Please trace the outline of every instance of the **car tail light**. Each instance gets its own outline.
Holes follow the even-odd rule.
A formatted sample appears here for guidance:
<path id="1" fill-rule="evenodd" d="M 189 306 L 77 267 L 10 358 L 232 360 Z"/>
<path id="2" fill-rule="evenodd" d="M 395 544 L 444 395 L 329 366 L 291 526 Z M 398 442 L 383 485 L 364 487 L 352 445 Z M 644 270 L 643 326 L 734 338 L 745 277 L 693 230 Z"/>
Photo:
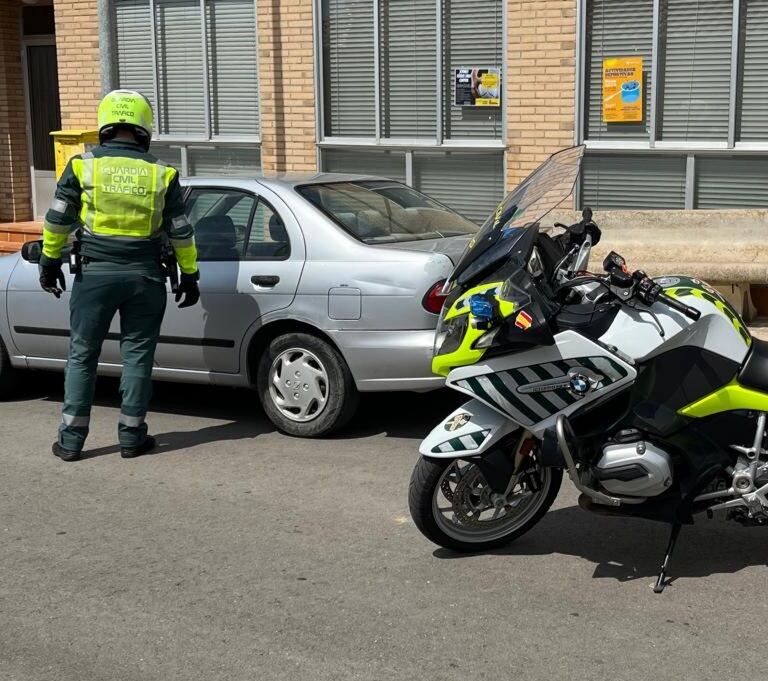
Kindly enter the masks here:
<path id="1" fill-rule="evenodd" d="M 422 301 L 423 308 L 432 314 L 439 314 L 441 313 L 445 297 L 442 293 L 443 286 L 445 285 L 445 280 L 440 280 L 433 285 L 426 293 Z"/>

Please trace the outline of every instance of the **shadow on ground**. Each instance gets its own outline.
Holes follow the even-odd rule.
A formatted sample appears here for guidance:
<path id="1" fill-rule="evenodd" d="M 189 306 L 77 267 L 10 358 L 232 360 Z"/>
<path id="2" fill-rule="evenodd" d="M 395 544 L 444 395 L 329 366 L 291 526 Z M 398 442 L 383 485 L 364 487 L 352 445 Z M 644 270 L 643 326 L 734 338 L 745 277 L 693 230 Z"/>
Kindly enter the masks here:
<path id="1" fill-rule="evenodd" d="M 157 434 L 161 445 L 156 452 L 163 453 L 216 441 L 244 439 L 275 431 L 274 427 L 264 414 L 255 392 L 250 390 L 213 386 L 155 382 L 150 413 L 162 413 L 230 421 L 230 423 L 204 427 L 196 431 L 183 431 Z M 439 422 L 467 398 L 446 389 L 425 393 L 362 393 L 360 406 L 351 423 L 332 437 L 339 439 L 367 437 L 382 434 L 388 437 L 422 439 Z M 63 398 L 63 375 L 45 372 L 29 372 L 24 374 L 24 381 L 14 401 L 41 399 L 61 402 Z M 97 383 L 95 406 L 119 408 L 119 379 L 101 376 Z M 89 457 L 117 452 L 117 447 L 94 450 L 89 453 Z"/>
<path id="2" fill-rule="evenodd" d="M 607 517 L 587 512 L 576 506 L 551 510 L 533 530 L 508 546 L 489 553 L 503 556 L 564 554 L 579 557 L 595 565 L 593 578 L 608 578 L 622 582 L 656 577 L 663 557 L 669 535 L 669 525 L 642 520 Z M 733 522 L 707 519 L 701 515 L 693 526 L 684 526 L 670 565 L 669 576 L 672 581 L 680 577 L 692 578 L 718 574 L 730 574 L 752 566 L 768 566 L 768 538 L 765 528 L 744 528 Z M 466 559 L 478 554 L 460 554 L 440 548 L 433 553 L 440 559 Z"/>

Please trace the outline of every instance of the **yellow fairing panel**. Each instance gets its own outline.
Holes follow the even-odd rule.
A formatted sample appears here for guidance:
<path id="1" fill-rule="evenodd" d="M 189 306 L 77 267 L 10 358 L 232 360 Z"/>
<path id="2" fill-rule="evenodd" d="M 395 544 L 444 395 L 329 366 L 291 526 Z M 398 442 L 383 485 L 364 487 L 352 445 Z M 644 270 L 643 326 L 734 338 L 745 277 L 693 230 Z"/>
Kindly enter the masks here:
<path id="1" fill-rule="evenodd" d="M 768 394 L 741 386 L 735 378 L 732 382 L 679 410 L 679 414 L 686 416 L 700 418 L 727 411 L 742 410 L 768 411 Z"/>
<path id="2" fill-rule="evenodd" d="M 432 369 L 433 373 L 443 376 L 447 376 L 453 368 L 461 366 L 467 366 L 473 364 L 481 359 L 486 349 L 473 349 L 472 345 L 487 331 L 483 330 L 475 329 L 470 325 L 467 329 L 460 345 L 455 351 L 447 354 L 434 356 L 432 362 Z"/>
<path id="3" fill-rule="evenodd" d="M 488 331 L 474 328 L 471 322 L 471 313 L 469 303 L 469 299 L 472 295 L 486 293 L 495 297 L 498 302 L 500 315 L 505 318 L 512 314 L 516 307 L 514 303 L 501 299 L 499 295 L 503 282 L 493 282 L 479 285 L 468 290 L 457 299 L 445 315 L 444 321 L 450 321 L 462 315 L 468 315 L 470 319 L 460 345 L 457 349 L 450 353 L 434 355 L 432 362 L 432 372 L 446 377 L 452 369 L 473 364 L 480 360 L 485 352 L 484 348 L 477 349 L 472 347 L 476 341 Z"/>

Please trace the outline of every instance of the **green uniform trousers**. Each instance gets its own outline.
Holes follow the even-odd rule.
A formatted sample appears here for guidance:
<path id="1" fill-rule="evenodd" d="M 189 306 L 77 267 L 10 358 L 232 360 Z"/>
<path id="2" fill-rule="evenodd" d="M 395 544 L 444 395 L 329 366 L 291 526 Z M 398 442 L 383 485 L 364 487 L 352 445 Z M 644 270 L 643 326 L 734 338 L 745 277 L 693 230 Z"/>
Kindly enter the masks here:
<path id="1" fill-rule="evenodd" d="M 123 365 L 120 389 L 122 400 L 118 431 L 119 444 L 124 447 L 135 447 L 143 444 L 147 431 L 145 418 L 152 391 L 151 376 L 156 346 L 167 300 L 166 289 L 159 272 L 147 274 L 130 271 L 89 271 L 87 264 L 76 278 L 70 298 L 70 321 L 71 331 L 69 355 L 65 376 L 65 392 L 62 421 L 59 431 L 59 444 L 70 451 L 82 451 L 89 429 L 90 413 L 94 395 L 98 359 L 111 323 L 116 313 L 120 314 L 120 349 Z"/>

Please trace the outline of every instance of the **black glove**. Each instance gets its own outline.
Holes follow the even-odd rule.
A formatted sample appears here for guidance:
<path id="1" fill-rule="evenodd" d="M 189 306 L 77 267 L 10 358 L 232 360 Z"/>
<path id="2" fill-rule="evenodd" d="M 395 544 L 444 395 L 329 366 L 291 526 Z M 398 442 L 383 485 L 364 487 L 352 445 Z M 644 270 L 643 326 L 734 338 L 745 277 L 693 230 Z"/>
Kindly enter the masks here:
<path id="1" fill-rule="evenodd" d="M 181 273 L 178 288 L 175 295 L 175 302 L 179 303 L 183 296 L 184 300 L 178 306 L 180 309 L 192 306 L 198 302 L 200 297 L 200 293 L 198 285 L 199 273 L 195 272 L 194 274 L 189 274 Z"/>
<path id="2" fill-rule="evenodd" d="M 66 285 L 61 263 L 50 265 L 39 265 L 39 282 L 43 290 L 53 294 L 57 299 L 61 297 L 62 292 L 66 290 Z"/>

